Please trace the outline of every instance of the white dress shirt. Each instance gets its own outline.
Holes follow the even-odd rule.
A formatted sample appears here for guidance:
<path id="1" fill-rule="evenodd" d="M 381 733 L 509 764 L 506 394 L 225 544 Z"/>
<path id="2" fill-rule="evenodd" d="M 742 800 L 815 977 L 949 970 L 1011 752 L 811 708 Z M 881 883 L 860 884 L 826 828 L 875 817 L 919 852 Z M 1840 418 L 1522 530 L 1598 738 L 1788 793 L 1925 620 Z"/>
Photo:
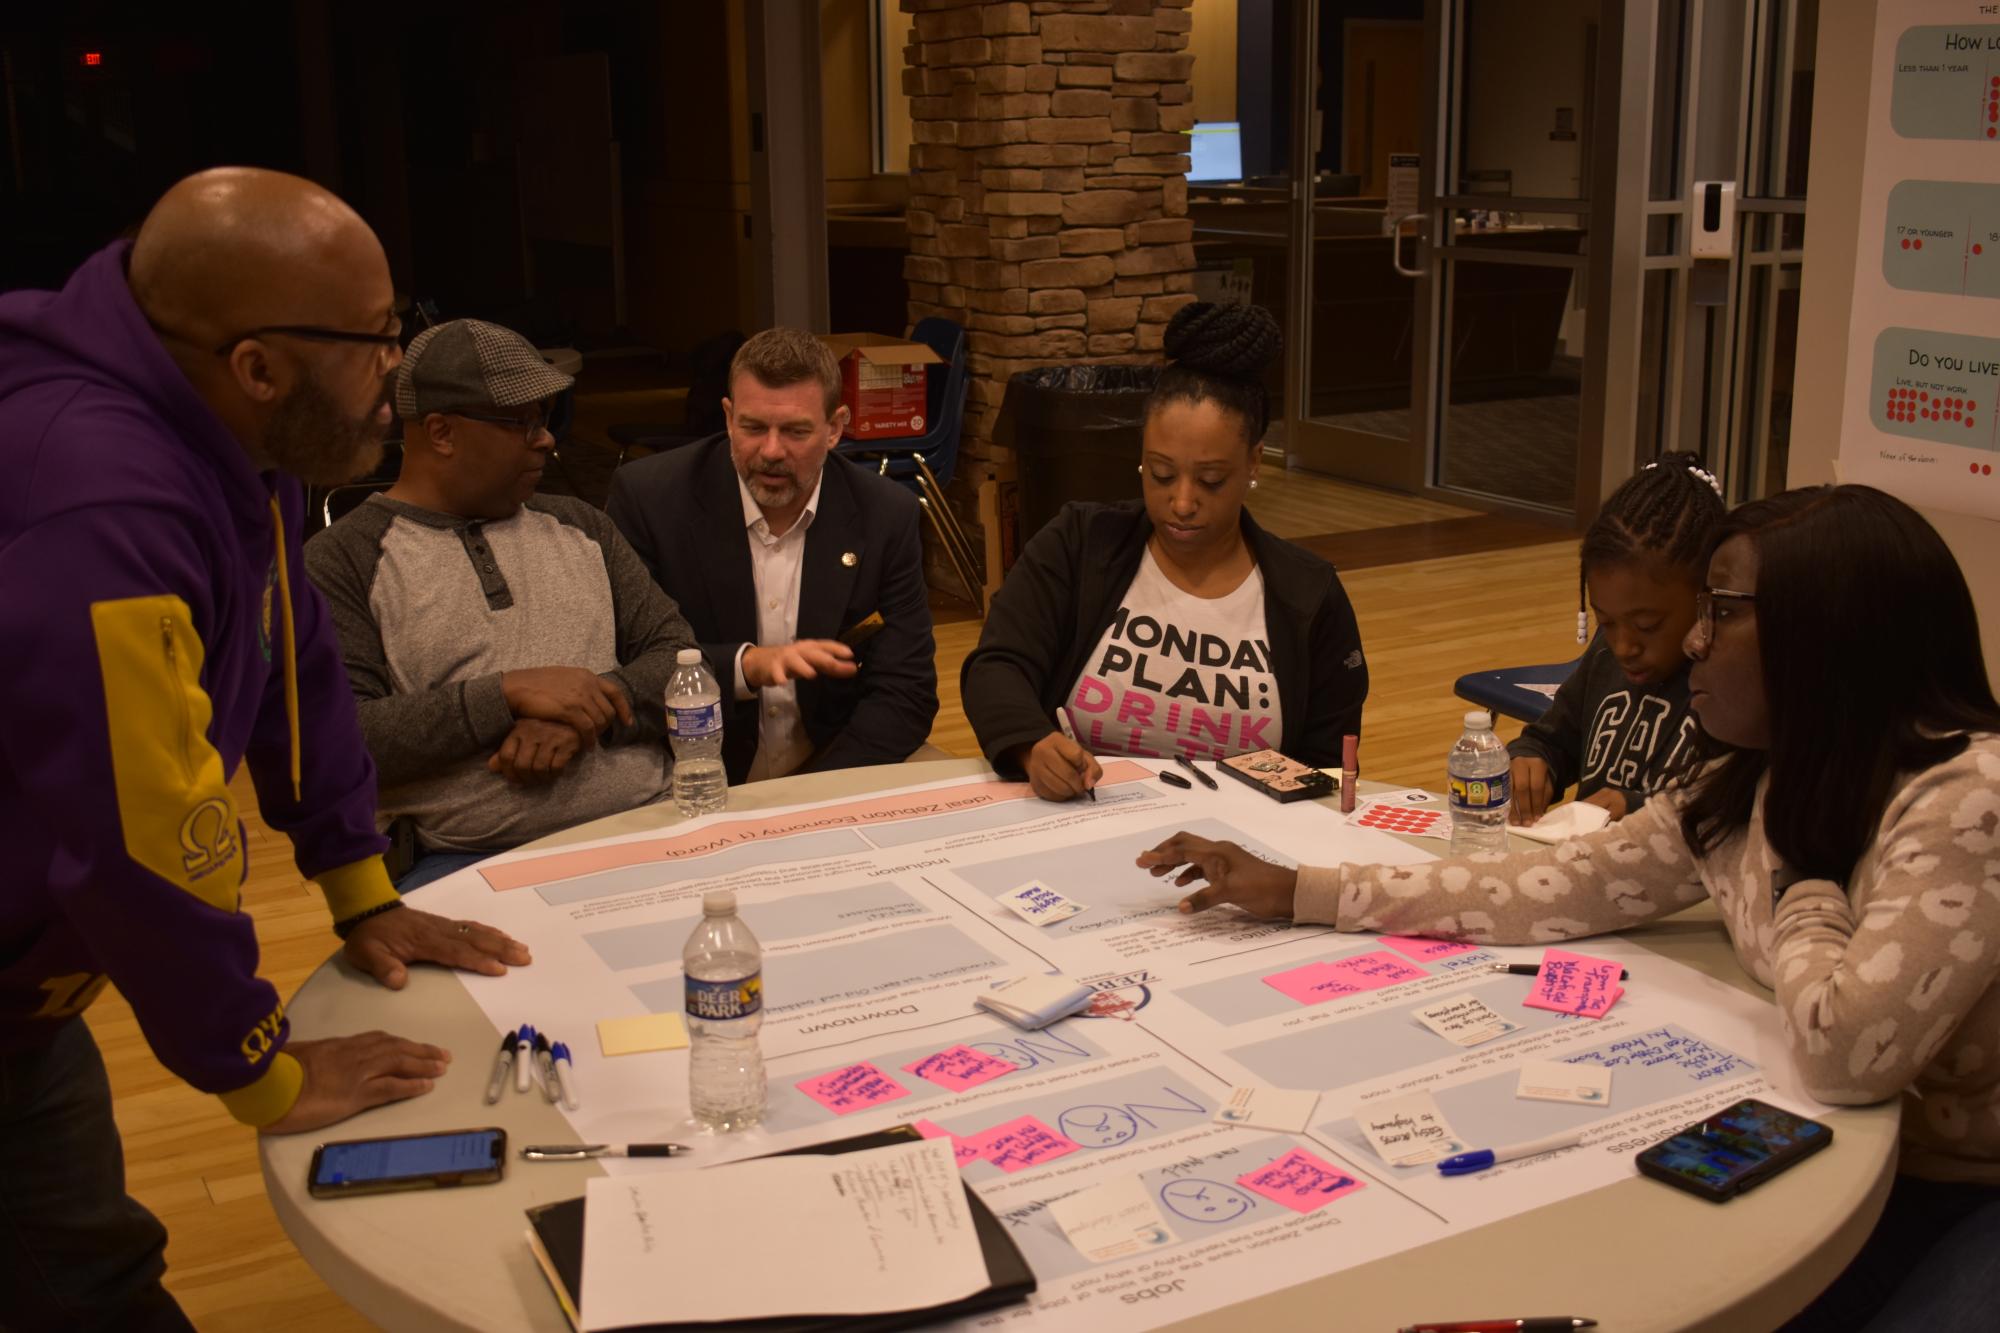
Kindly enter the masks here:
<path id="1" fill-rule="evenodd" d="M 806 532 L 815 517 L 821 488 L 817 481 L 800 518 L 783 534 L 777 537 L 740 475 L 738 481 L 749 545 L 758 616 L 758 646 L 782 645 L 796 640 L 803 554 Z M 812 747 L 802 723 L 795 681 L 752 691 L 743 672 L 744 645 L 734 663 L 734 688 L 737 701 L 759 698 L 759 744 L 747 777 L 752 782 L 789 775 L 810 755 Z"/>

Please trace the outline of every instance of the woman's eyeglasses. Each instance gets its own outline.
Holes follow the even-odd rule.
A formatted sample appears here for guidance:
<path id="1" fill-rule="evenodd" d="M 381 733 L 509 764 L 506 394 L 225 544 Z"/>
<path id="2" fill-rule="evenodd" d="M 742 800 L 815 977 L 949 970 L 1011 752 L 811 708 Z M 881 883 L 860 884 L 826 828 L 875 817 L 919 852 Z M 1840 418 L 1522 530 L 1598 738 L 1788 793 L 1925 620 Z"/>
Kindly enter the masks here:
<path id="1" fill-rule="evenodd" d="M 1716 622 L 1717 604 L 1740 603 L 1753 604 L 1757 596 L 1752 593 L 1709 587 L 1696 594 L 1696 630 L 1704 641 L 1712 640 Z M 1725 608 L 1724 619 L 1729 614 Z"/>

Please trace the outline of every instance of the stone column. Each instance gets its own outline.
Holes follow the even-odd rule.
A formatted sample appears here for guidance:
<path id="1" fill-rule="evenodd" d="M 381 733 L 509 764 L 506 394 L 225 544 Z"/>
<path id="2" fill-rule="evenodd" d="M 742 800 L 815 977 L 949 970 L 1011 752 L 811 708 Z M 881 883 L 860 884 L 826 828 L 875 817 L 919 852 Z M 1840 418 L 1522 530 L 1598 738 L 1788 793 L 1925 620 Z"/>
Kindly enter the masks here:
<path id="1" fill-rule="evenodd" d="M 991 437 L 1009 375 L 1053 363 L 1157 360 L 1166 322 L 1192 298 L 1194 255 L 1186 206 L 1187 132 L 1192 126 L 1189 0 L 900 0 L 915 22 L 903 75 L 914 118 L 906 265 L 910 320 L 943 315 L 967 327 L 971 383 L 957 477 L 949 491 L 980 550 L 978 489 L 1009 456 Z"/>

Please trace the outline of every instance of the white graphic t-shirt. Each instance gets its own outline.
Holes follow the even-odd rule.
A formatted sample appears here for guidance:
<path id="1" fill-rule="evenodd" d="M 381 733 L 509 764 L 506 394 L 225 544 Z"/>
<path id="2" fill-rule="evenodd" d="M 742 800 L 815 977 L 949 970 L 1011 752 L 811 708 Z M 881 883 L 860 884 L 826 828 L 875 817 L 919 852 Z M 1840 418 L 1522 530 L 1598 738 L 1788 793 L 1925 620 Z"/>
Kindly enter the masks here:
<path id="1" fill-rule="evenodd" d="M 1067 705 L 1080 742 L 1094 753 L 1160 757 L 1215 758 L 1281 746 L 1282 720 L 1277 684 L 1271 671 L 1261 571 L 1255 568 L 1233 592 L 1215 599 L 1198 598 L 1174 586 L 1161 571 L 1150 548 L 1111 622 L 1068 695 Z"/>

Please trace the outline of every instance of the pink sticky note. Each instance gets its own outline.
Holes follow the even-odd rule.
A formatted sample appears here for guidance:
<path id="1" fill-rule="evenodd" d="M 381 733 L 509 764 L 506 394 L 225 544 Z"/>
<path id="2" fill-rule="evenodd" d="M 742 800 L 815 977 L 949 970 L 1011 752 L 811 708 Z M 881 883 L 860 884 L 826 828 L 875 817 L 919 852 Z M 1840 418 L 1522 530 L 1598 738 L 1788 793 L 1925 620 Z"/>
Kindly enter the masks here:
<path id="1" fill-rule="evenodd" d="M 938 1084 L 953 1092 L 961 1092 L 1020 1068 L 1017 1064 L 961 1044 L 902 1067 L 904 1071 Z"/>
<path id="2" fill-rule="evenodd" d="M 1076 1151 L 1080 1146 L 1051 1128 L 1034 1116 L 1027 1115 L 967 1138 L 962 1141 L 1003 1171 L 1011 1174 Z"/>
<path id="3" fill-rule="evenodd" d="M 1377 950 L 1372 952 L 1339 959 L 1327 964 L 1329 975 L 1363 989 L 1374 989 L 1424 978 L 1429 974 L 1389 950 Z"/>
<path id="4" fill-rule="evenodd" d="M 1317 961 L 1287 971 L 1266 976 L 1264 982 L 1301 1004 L 1318 1004 L 1341 996 L 1359 993 L 1367 987 L 1354 984 L 1353 980 L 1330 973 L 1328 963 Z"/>
<path id="5" fill-rule="evenodd" d="M 863 1062 L 800 1082 L 796 1086 L 820 1104 L 840 1115 L 844 1115 L 866 1109 L 909 1095 L 909 1091 L 871 1063 Z"/>
<path id="6" fill-rule="evenodd" d="M 1551 947 L 1545 951 L 1534 988 L 1524 1002 L 1527 1006 L 1598 1019 L 1605 1015 L 1623 992 L 1619 979 L 1622 968 L 1620 963 Z"/>
<path id="7" fill-rule="evenodd" d="M 912 1125 L 924 1139 L 941 1138 L 949 1139 L 953 1146 L 956 1165 L 961 1169 L 980 1158 L 979 1151 L 965 1140 L 929 1120 L 917 1120 Z"/>
<path id="8" fill-rule="evenodd" d="M 1363 1183 L 1339 1168 L 1302 1149 L 1295 1148 L 1281 1158 L 1239 1177 L 1237 1183 L 1299 1213 L 1311 1213 L 1336 1198 L 1364 1187 Z"/>
<path id="9" fill-rule="evenodd" d="M 1418 962 L 1430 961 L 1476 951 L 1480 946 L 1444 940 L 1409 937 L 1383 936 L 1381 942 L 1391 948 Z"/>

